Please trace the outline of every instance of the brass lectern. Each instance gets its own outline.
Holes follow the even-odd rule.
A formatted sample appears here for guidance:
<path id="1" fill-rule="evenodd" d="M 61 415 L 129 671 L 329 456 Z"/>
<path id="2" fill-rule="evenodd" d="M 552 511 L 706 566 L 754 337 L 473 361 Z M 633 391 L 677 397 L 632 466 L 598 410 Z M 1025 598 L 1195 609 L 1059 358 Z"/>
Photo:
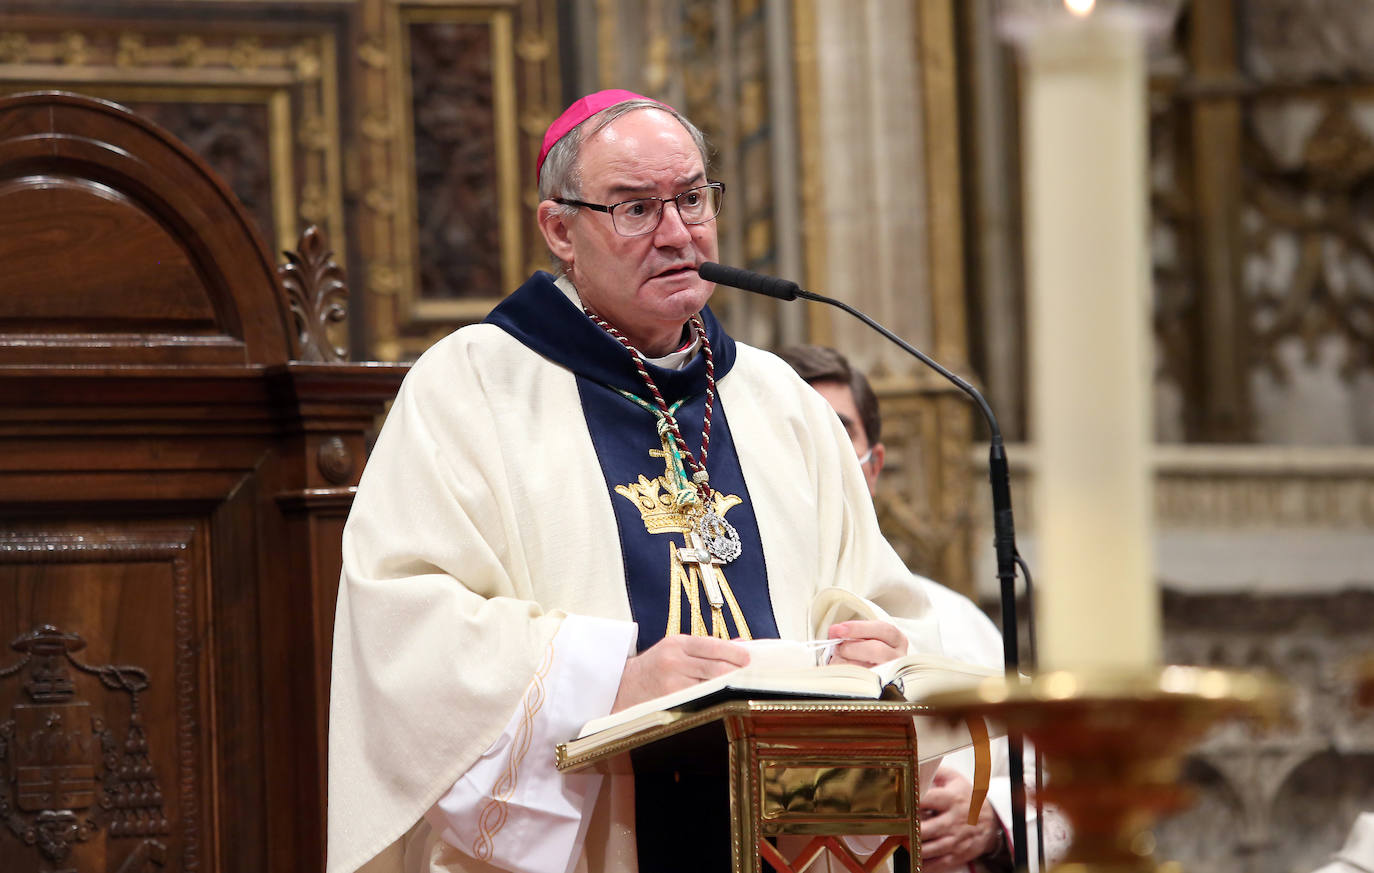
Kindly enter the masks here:
<path id="1" fill-rule="evenodd" d="M 582 741 L 557 746 L 557 764 L 560 771 L 629 772 L 629 752 L 637 752 L 636 767 L 643 761 L 688 759 L 724 745 L 729 755 L 708 757 L 728 767 L 732 857 L 734 873 L 762 873 L 764 859 L 779 873 L 799 871 L 827 850 L 852 873 L 871 873 L 900 846 L 909 849 L 909 873 L 919 871 L 920 848 L 918 815 L 919 771 L 915 717 L 926 713 L 927 706 L 904 701 L 773 700 L 726 701 L 695 712 L 664 713 L 665 721 L 624 737 L 589 747 Z M 840 839 L 844 836 L 884 837 L 875 852 L 864 862 Z M 796 837 L 801 849 L 786 859 L 776 838 Z"/>

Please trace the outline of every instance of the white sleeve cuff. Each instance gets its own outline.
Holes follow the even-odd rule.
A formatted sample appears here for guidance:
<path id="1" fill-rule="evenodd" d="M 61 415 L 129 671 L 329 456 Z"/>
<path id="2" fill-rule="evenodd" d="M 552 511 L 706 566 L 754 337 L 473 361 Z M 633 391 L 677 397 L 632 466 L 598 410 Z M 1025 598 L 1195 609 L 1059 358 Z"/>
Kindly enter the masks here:
<path id="1" fill-rule="evenodd" d="M 425 815 L 444 841 L 475 858 L 504 869 L 529 873 L 566 873 L 580 854 L 587 824 L 601 787 L 602 776 L 594 774 L 560 774 L 555 767 L 554 746 L 575 736 L 585 722 L 611 712 L 626 660 L 633 653 L 638 631 L 635 623 L 570 614 L 561 624 L 539 669 L 500 737 Z"/>

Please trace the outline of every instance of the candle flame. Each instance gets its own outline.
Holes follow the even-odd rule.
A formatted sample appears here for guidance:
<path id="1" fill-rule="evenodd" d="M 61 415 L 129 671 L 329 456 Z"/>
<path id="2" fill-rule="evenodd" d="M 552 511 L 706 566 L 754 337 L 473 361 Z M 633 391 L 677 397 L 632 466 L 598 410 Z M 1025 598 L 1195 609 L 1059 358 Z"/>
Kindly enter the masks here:
<path id="1" fill-rule="evenodd" d="M 1073 14 L 1080 17 L 1085 17 L 1092 13 L 1096 0 L 1064 0 L 1065 7 Z"/>

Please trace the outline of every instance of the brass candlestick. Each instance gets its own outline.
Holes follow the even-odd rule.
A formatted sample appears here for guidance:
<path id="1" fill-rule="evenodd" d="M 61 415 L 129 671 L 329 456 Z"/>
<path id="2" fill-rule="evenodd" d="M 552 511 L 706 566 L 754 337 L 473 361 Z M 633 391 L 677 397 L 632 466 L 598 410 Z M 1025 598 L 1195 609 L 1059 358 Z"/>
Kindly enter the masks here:
<path id="1" fill-rule="evenodd" d="M 1024 735 L 1043 755 L 1047 777 L 1042 799 L 1060 810 L 1072 827 L 1072 843 L 1053 873 L 1155 873 L 1167 869 L 1154 863 L 1152 823 L 1161 815 L 1184 807 L 1192 798 L 1178 779 L 1184 754 L 1219 720 L 1244 715 L 1273 721 L 1287 703 L 1287 692 L 1274 681 L 1258 674 L 1190 667 L 1171 666 L 1137 671 L 1049 672 L 1019 684 L 1000 679 L 988 680 L 970 691 L 945 694 L 928 701 L 934 711 L 952 718 L 983 716 Z"/>

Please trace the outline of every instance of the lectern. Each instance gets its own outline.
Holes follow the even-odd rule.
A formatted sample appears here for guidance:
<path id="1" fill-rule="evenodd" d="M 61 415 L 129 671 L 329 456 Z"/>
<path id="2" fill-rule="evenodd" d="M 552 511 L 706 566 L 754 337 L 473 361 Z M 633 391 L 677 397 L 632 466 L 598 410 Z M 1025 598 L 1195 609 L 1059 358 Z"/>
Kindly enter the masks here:
<path id="1" fill-rule="evenodd" d="M 628 772 L 630 753 L 635 752 L 635 767 L 680 766 L 685 759 L 728 768 L 732 860 L 734 873 L 763 873 L 765 860 L 779 873 L 799 872 L 827 849 L 846 869 L 858 873 L 876 870 L 899 846 L 909 849 L 911 873 L 919 870 L 919 770 L 914 717 L 926 712 L 925 705 L 910 702 L 809 700 L 735 700 L 692 712 L 675 713 L 672 720 L 613 741 L 570 754 L 568 743 L 558 746 L 559 771 Z M 843 841 L 842 836 L 882 837 L 877 850 L 864 861 Z M 800 849 L 784 855 L 787 837 L 799 837 Z"/>

